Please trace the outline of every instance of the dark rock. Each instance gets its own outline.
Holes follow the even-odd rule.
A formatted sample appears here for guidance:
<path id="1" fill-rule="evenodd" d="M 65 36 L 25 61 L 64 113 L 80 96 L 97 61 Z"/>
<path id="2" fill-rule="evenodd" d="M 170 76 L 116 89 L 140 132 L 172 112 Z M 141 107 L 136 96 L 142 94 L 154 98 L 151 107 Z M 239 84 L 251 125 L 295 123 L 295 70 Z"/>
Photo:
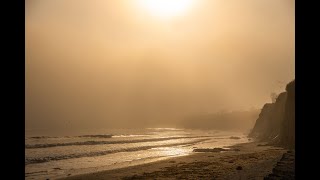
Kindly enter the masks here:
<path id="1" fill-rule="evenodd" d="M 268 146 L 268 144 L 259 144 L 256 146 Z"/>
<path id="2" fill-rule="evenodd" d="M 242 139 L 240 137 L 232 136 L 231 135 L 230 139 Z"/>
<path id="3" fill-rule="evenodd" d="M 242 170 L 243 168 L 241 166 L 237 166 L 236 170 Z"/>
<path id="4" fill-rule="evenodd" d="M 193 152 L 215 152 L 228 151 L 228 149 L 218 148 L 214 148 L 212 149 L 194 149 Z"/>

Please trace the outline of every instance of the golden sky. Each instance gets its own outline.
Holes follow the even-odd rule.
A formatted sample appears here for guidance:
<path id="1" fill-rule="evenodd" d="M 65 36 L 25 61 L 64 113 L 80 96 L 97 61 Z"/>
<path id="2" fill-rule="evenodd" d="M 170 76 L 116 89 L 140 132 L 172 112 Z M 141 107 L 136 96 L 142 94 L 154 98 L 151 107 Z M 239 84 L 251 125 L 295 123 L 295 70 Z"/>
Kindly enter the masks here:
<path id="1" fill-rule="evenodd" d="M 141 124 L 164 124 L 177 121 L 187 115 L 199 113 L 215 112 L 223 109 L 234 110 L 248 109 L 252 107 L 261 108 L 265 102 L 271 102 L 270 93 L 284 91 L 285 84 L 294 79 L 294 0 L 177 0 L 173 1 L 139 0 L 26 0 L 26 127 L 65 127 L 67 123 L 83 126 L 94 124 L 98 126 L 112 126 L 116 120 L 120 124 L 134 121 Z"/>

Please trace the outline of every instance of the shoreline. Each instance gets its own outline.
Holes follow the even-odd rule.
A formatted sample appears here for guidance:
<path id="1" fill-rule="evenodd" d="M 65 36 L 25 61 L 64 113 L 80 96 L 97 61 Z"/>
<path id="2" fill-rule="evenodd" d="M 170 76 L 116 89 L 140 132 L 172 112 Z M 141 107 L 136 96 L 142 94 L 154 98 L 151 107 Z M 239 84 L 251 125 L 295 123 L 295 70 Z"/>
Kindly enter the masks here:
<path id="1" fill-rule="evenodd" d="M 287 150 L 282 148 L 270 146 L 261 146 L 262 143 L 256 142 L 251 142 L 234 145 L 227 148 L 236 149 L 236 151 L 210 152 L 197 152 L 184 156 L 173 157 L 159 161 L 146 163 L 127 167 L 84 174 L 74 175 L 58 178 L 61 180 L 108 179 L 262 179 L 271 173 L 276 164 Z"/>

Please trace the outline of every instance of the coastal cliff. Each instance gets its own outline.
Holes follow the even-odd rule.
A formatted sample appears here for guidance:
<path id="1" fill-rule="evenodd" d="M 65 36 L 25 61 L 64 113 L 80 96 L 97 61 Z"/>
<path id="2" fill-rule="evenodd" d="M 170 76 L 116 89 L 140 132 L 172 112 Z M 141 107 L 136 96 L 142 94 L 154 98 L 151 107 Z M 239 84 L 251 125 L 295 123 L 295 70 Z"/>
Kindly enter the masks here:
<path id="1" fill-rule="evenodd" d="M 280 138 L 280 145 L 281 145 L 290 149 L 294 149 L 295 147 L 295 80 L 291 82 L 286 86 L 287 96 L 288 96 L 287 99 L 285 109 L 284 118 L 281 129 Z"/>
<path id="2" fill-rule="evenodd" d="M 266 141 L 272 144 L 276 144 L 288 148 L 294 148 L 295 140 L 295 80 L 289 83 L 286 87 L 286 92 L 281 93 L 279 95 L 274 103 L 269 103 L 265 104 L 261 111 L 257 120 L 254 127 L 250 133 L 249 136 L 261 141 Z"/>
<path id="3" fill-rule="evenodd" d="M 279 95 L 274 103 L 269 103 L 265 104 L 261 111 L 257 120 L 254 127 L 249 136 L 264 141 L 271 141 L 275 142 L 280 140 L 279 137 L 280 131 L 284 117 L 286 98 L 287 100 L 287 94 L 288 93 L 284 92 Z"/>

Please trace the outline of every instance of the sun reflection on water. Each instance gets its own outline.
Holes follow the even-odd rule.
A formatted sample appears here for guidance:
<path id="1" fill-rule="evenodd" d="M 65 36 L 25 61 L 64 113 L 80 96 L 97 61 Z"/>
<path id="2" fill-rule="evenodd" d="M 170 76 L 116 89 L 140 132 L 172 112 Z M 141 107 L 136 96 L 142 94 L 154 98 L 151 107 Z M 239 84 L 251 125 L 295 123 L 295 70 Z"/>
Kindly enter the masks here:
<path id="1" fill-rule="evenodd" d="M 151 150 L 157 151 L 158 155 L 161 156 L 179 156 L 188 155 L 191 151 L 190 149 L 175 147 L 160 147 L 158 148 L 152 148 Z"/>

